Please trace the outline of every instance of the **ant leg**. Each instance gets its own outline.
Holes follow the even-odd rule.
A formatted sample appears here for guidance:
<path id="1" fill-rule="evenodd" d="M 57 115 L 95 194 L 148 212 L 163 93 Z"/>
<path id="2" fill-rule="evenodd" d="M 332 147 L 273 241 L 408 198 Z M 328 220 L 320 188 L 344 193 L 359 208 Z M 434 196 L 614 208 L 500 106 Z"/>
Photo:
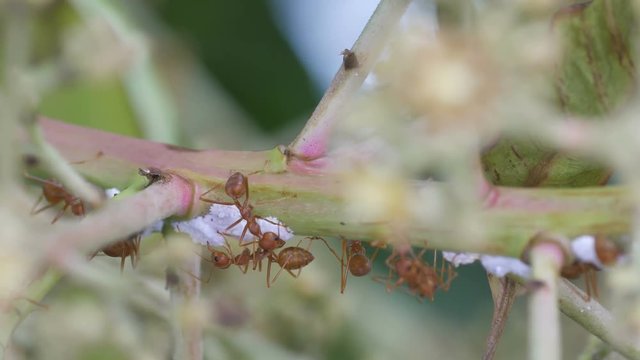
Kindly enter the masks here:
<path id="1" fill-rule="evenodd" d="M 594 296 L 597 300 L 599 298 L 598 283 L 597 274 L 595 270 L 590 270 L 592 281 L 592 287 Z"/>
<path id="2" fill-rule="evenodd" d="M 52 224 L 54 224 L 56 222 L 63 216 L 70 204 L 68 203 L 67 202 L 64 206 L 58 213 L 54 218 L 51 223 Z"/>
<path id="3" fill-rule="evenodd" d="M 324 238 L 315 236 L 310 238 L 310 244 L 312 240 L 319 240 L 323 242 L 334 256 L 340 263 L 341 261 L 341 257 L 339 257 L 335 251 L 328 243 Z"/>
<path id="4" fill-rule="evenodd" d="M 220 187 L 221 184 L 218 184 L 210 188 L 205 192 L 200 195 L 199 199 L 202 201 L 209 202 L 213 202 L 206 198 L 204 197 L 211 192 L 219 187 Z"/>
<path id="5" fill-rule="evenodd" d="M 35 215 L 53 206 L 53 204 L 48 204 L 41 208 L 36 210 L 36 209 L 38 206 L 42 201 L 44 197 L 44 195 L 40 195 L 40 196 L 37 201 L 32 208 L 30 212 L 30 215 Z"/>
<path id="6" fill-rule="evenodd" d="M 271 265 L 273 261 L 272 257 L 270 256 L 269 256 L 267 269 L 267 273 L 266 277 L 267 285 L 268 289 L 270 286 L 270 279 Z"/>
<path id="7" fill-rule="evenodd" d="M 340 293 L 343 294 L 346 287 L 347 278 L 346 280 L 347 274 L 348 271 L 349 261 L 347 261 L 347 267 L 345 270 L 344 257 L 347 250 L 347 246 L 346 239 L 342 238 L 342 256 L 340 262 L 341 260 L 341 286 Z"/>
<path id="8" fill-rule="evenodd" d="M 374 252 L 370 258 L 370 262 L 373 263 L 379 253 L 380 249 L 381 249 L 380 247 L 376 247 L 374 251 Z"/>

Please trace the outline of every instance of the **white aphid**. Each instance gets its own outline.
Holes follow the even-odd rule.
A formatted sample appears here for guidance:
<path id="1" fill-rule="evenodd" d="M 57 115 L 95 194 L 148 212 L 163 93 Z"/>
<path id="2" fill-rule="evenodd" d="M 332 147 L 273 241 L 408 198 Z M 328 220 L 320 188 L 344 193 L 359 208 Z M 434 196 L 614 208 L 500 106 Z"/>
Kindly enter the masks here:
<path id="1" fill-rule="evenodd" d="M 499 277 L 503 277 L 510 273 L 525 278 L 529 278 L 531 275 L 531 271 L 530 267 L 519 259 L 510 257 L 486 255 L 482 255 L 480 259 L 487 272 Z"/>
<path id="2" fill-rule="evenodd" d="M 480 254 L 462 252 L 458 253 L 456 252 L 442 251 L 442 254 L 445 259 L 455 267 L 457 267 L 461 265 L 465 265 L 470 264 L 474 262 L 480 258 Z"/>
<path id="3" fill-rule="evenodd" d="M 462 253 L 443 251 L 443 257 L 453 265 L 456 267 L 473 263 L 479 259 L 487 272 L 499 277 L 503 277 L 509 274 L 514 274 L 527 279 L 530 275 L 530 267 L 519 259 L 515 258 L 501 256 L 485 255 L 473 253 L 460 252 Z"/>
<path id="4" fill-rule="evenodd" d="M 247 222 L 243 220 L 239 222 L 234 226 L 230 228 L 228 227 L 241 218 L 238 208 L 234 205 L 229 205 L 213 204 L 210 208 L 207 214 L 186 221 L 174 222 L 173 226 L 176 231 L 183 232 L 189 234 L 194 242 L 204 245 L 220 246 L 224 245 L 224 238 L 222 234 L 239 238 L 242 234 Z M 264 219 L 258 218 L 257 221 L 260 228 L 263 233 L 271 231 L 279 235 L 282 240 L 287 241 L 293 237 L 293 233 L 290 229 L 273 217 L 268 217 Z M 253 240 L 253 235 L 247 230 L 244 237 L 244 242 L 249 242 Z"/>
<path id="5" fill-rule="evenodd" d="M 111 198 L 115 196 L 120 193 L 120 190 L 116 188 L 108 188 L 110 189 L 105 189 L 105 193 L 108 198 Z"/>
<path id="6" fill-rule="evenodd" d="M 572 240 L 571 244 L 571 248 L 577 260 L 581 261 L 581 262 L 593 264 L 599 268 L 603 268 L 603 265 L 600 261 L 597 255 L 595 247 L 595 237 L 591 235 L 582 235 Z"/>

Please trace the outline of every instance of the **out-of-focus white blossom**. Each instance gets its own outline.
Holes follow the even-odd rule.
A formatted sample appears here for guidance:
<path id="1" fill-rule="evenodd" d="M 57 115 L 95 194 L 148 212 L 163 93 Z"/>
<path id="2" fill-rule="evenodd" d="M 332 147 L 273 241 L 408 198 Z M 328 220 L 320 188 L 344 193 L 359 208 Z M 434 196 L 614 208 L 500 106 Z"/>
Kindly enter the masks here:
<path id="1" fill-rule="evenodd" d="M 210 208 L 207 214 L 186 221 L 174 222 L 173 226 L 176 231 L 189 234 L 194 242 L 204 245 L 221 246 L 225 243 L 223 234 L 239 238 L 244 230 L 247 222 L 243 220 L 231 228 L 226 229 L 232 224 L 242 217 L 238 209 L 235 205 L 229 205 L 213 204 Z M 262 232 L 273 232 L 279 235 L 282 240 L 287 241 L 293 237 L 293 232 L 274 217 L 268 217 L 263 219 L 259 218 L 257 221 Z M 253 240 L 253 235 L 247 230 L 243 242 L 248 242 Z"/>

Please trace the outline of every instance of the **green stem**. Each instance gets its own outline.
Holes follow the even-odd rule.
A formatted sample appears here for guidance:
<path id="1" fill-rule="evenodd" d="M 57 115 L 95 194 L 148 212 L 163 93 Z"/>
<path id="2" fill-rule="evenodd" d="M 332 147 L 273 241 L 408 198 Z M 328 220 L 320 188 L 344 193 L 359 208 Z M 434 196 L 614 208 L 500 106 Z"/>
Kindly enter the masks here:
<path id="1" fill-rule="evenodd" d="M 588 302 L 577 292 L 572 284 L 567 281 L 561 281 L 559 288 L 559 300 L 561 312 L 583 326 L 588 331 L 610 345 L 612 349 L 626 357 L 635 360 L 640 359 L 640 350 L 635 346 L 633 341 L 616 330 L 616 325 L 613 316 L 600 304 L 592 298 Z"/>
<path id="2" fill-rule="evenodd" d="M 540 287 L 534 291 L 530 298 L 529 309 L 529 360 L 561 360 L 561 341 L 559 313 L 557 304 L 558 294 L 558 288 L 557 284 L 560 269 L 563 263 L 564 256 L 563 251 L 558 245 L 548 242 L 542 242 L 532 247 L 530 257 L 534 280 L 541 282 Z"/>
<path id="3" fill-rule="evenodd" d="M 288 150 L 306 160 L 312 160 L 324 156 L 326 151 L 332 126 L 342 114 L 341 113 L 345 106 L 357 92 L 368 75 L 394 30 L 396 23 L 400 20 L 411 0 L 381 0 L 375 11 L 351 50 L 357 58 L 358 66 L 350 69 L 341 66 L 323 97 L 303 129 L 290 145 Z"/>
<path id="4" fill-rule="evenodd" d="M 25 294 L 19 298 L 15 299 L 12 304 L 13 308 L 5 313 L 0 313 L 0 345 L 5 353 L 10 344 L 10 340 L 13 333 L 16 328 L 31 312 L 42 308 L 43 304 L 38 304 L 60 280 L 61 275 L 58 271 L 52 270 L 48 270 L 44 276 L 31 285 Z"/>
<path id="5" fill-rule="evenodd" d="M 446 224 L 435 224 L 429 219 L 416 218 L 408 222 L 407 233 L 414 244 L 424 246 L 426 239 L 433 248 L 498 254 L 519 257 L 530 239 L 542 229 L 552 232 L 572 236 L 588 233 L 620 234 L 629 232 L 631 224 L 632 200 L 630 188 L 623 186 L 555 189 L 495 187 L 488 195 L 482 208 L 474 214 L 487 230 L 483 233 L 479 232 L 472 238 L 460 235 L 454 214 Z M 269 152 L 219 151 L 215 150 L 195 151 L 117 135 L 43 119 L 41 123 L 47 141 L 57 148 L 70 162 L 99 154 L 103 154 L 95 160 L 76 165 L 78 172 L 98 183 L 107 186 L 125 187 L 140 167 L 154 167 L 164 170 L 170 170 L 195 184 L 195 199 L 209 187 L 224 183 L 232 171 L 252 172 L 263 169 Z M 395 238 L 389 233 L 390 225 L 387 219 L 377 221 L 350 219 L 344 209 L 349 200 L 343 185 L 343 174 L 327 173 L 322 176 L 312 176 L 292 173 L 274 174 L 259 173 L 249 176 L 251 200 L 257 214 L 275 216 L 286 223 L 299 235 L 342 236 L 369 241 L 383 238 L 391 241 Z M 411 193 L 418 194 L 428 193 L 439 199 L 447 198 L 447 184 L 435 182 L 421 182 L 412 184 Z M 100 231 L 91 231 L 82 235 L 90 238 L 100 233 L 110 234 L 118 230 L 103 226 Z M 206 204 L 197 200 L 190 214 L 194 215 L 206 211 Z M 223 185 L 209 195 L 226 200 Z M 138 223 L 127 230 L 133 232 L 147 225 Z M 83 226 L 94 214 L 75 226 Z M 66 236 L 74 232 L 71 226 Z M 131 209 L 122 208 L 128 213 L 133 213 Z"/>

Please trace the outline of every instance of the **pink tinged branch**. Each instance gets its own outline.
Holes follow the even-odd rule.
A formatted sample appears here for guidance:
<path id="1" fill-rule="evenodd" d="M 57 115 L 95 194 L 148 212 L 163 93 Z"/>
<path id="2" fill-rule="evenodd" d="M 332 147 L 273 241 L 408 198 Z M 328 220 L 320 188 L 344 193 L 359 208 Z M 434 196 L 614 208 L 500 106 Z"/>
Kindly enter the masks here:
<path id="1" fill-rule="evenodd" d="M 70 250 L 77 248 L 86 251 L 91 251 L 112 241 L 124 238 L 154 224 L 159 220 L 173 216 L 189 216 L 194 199 L 194 190 L 191 182 L 172 174 L 166 181 L 158 182 L 135 194 L 117 201 L 110 201 L 103 207 L 91 213 L 80 221 L 60 221 L 49 236 L 49 240 L 43 243 L 49 244 L 47 248 L 47 254 L 53 262 L 62 267 L 66 267 L 65 261 L 75 254 Z"/>
<path id="2" fill-rule="evenodd" d="M 370 20 L 348 54 L 353 54 L 351 60 L 345 54 L 345 61 L 335 76 L 331 84 L 303 129 L 293 142 L 289 146 L 292 158 L 292 163 L 312 161 L 322 157 L 326 154 L 328 142 L 334 123 L 342 116 L 345 106 L 353 97 L 369 74 L 402 15 L 411 1 L 407 0 L 381 0 Z M 322 166 L 322 164 L 316 164 L 312 167 Z M 353 59 L 358 59 L 354 64 Z"/>

